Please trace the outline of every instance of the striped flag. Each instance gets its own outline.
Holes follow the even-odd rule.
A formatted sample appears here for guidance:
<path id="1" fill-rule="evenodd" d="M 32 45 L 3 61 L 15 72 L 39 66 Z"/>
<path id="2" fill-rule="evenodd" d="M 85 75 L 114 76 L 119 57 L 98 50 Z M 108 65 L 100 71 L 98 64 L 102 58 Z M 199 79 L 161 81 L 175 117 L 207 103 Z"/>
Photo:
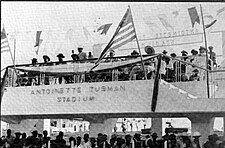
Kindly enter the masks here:
<path id="1" fill-rule="evenodd" d="M 1 32 L 1 53 L 8 52 L 10 51 L 9 46 L 8 40 L 7 37 L 6 32 L 4 28 L 4 26 Z"/>
<path id="2" fill-rule="evenodd" d="M 136 38 L 136 36 L 132 20 L 132 16 L 130 8 L 128 8 L 120 23 L 115 32 L 112 38 L 100 55 L 100 56 L 96 62 L 94 67 L 91 69 L 93 69 L 97 66 L 110 50 L 118 49 L 120 47 L 130 42 Z"/>

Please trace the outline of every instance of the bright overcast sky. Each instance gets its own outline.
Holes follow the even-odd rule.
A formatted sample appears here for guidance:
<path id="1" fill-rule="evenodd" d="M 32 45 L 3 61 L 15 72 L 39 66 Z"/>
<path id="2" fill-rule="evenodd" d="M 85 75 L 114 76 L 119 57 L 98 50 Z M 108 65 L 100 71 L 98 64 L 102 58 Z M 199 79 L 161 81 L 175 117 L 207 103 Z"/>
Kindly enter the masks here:
<path id="1" fill-rule="evenodd" d="M 71 60 L 70 54 L 72 49 L 76 50 L 78 46 L 84 47 L 84 52 L 92 51 L 93 44 L 100 43 L 107 43 L 110 39 L 129 5 L 130 5 L 138 38 L 140 40 L 152 38 L 159 32 L 168 32 L 157 17 L 164 14 L 175 31 L 181 30 L 192 29 L 188 8 L 192 7 L 196 7 L 199 15 L 200 15 L 200 3 L 162 3 L 146 2 L 148 3 L 138 2 L 134 3 L 128 2 L 34 2 L 1 2 L 1 30 L 3 25 L 7 31 L 12 53 L 14 48 L 14 39 L 16 39 L 16 64 L 30 63 L 32 58 L 35 57 L 42 63 L 42 56 L 47 53 L 53 62 L 57 60 L 56 56 L 60 51 L 66 56 L 65 60 Z M 180 51 L 184 49 L 189 52 L 193 48 L 197 49 L 205 43 L 200 43 L 198 44 L 188 44 L 180 46 L 168 46 L 156 48 L 156 52 L 161 52 L 164 48 L 170 52 L 168 53 L 175 52 L 180 56 Z M 218 11 L 225 7 L 225 4 L 221 3 L 201 3 L 205 14 L 209 16 L 210 15 L 216 19 Z M 208 44 L 214 46 L 218 54 L 222 54 L 221 45 L 221 32 L 208 34 Z M 211 30 L 212 32 L 225 30 L 225 15 L 219 18 Z M 34 51 L 38 49 L 34 47 L 36 35 L 36 31 L 42 31 L 41 38 L 43 41 L 39 49 L 39 53 L 37 56 Z M 100 33 L 95 31 L 97 28 L 106 23 L 113 23 L 106 35 L 99 35 Z M 2 68 L 8 65 L 13 65 L 9 53 L 3 53 L 1 62 Z M 127 55 L 132 51 L 124 50 L 125 52 L 114 51 L 119 55 L 123 54 Z M 202 25 L 195 23 L 195 28 L 202 32 Z M 83 26 L 85 27 L 90 34 L 87 38 L 84 34 Z M 141 45 L 142 50 L 148 44 L 143 41 Z M 152 24 L 157 24 L 153 27 L 148 27 Z M 208 21 L 206 17 L 206 22 Z"/>

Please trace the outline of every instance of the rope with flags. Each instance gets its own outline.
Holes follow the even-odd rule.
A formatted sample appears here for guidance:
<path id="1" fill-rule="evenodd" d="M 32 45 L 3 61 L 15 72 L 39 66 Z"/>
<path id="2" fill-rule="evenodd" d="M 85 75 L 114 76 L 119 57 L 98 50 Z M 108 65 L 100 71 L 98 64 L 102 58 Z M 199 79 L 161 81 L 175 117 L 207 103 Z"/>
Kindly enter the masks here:
<path id="1" fill-rule="evenodd" d="M 130 42 L 136 38 L 136 36 L 133 23 L 132 22 L 132 16 L 130 8 L 128 8 L 120 23 L 115 32 L 112 38 L 100 55 L 98 59 L 95 64 L 95 66 L 90 70 L 92 70 L 99 65 L 102 60 L 110 50 L 113 50 L 118 48 Z"/>

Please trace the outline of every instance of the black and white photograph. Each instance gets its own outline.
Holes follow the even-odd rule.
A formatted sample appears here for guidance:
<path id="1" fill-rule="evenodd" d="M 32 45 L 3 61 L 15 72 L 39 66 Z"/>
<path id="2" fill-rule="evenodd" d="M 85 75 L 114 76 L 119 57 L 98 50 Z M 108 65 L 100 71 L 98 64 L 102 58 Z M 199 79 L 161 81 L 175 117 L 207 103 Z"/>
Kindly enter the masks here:
<path id="1" fill-rule="evenodd" d="M 1 56 L 0 143 L 0 148 L 225 148 L 225 2 L 159 2 L 155 1 L 147 2 L 142 1 L 138 2 L 94 1 L 1 1 Z"/>

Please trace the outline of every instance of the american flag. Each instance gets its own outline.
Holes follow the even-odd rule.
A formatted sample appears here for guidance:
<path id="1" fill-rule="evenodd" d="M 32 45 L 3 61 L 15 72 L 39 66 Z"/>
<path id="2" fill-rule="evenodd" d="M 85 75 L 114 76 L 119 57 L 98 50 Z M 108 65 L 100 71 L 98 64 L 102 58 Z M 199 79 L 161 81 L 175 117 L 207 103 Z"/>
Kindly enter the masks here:
<path id="1" fill-rule="evenodd" d="M 1 32 L 1 53 L 8 52 L 9 52 L 10 48 L 9 50 L 9 45 L 7 37 L 6 32 L 4 28 L 4 26 Z"/>
<path id="2" fill-rule="evenodd" d="M 118 49 L 120 47 L 130 42 L 134 39 L 136 38 L 136 36 L 132 19 L 132 16 L 130 8 L 128 8 L 120 23 L 115 32 L 112 38 L 100 55 L 100 56 L 96 62 L 94 67 L 91 69 L 93 69 L 97 66 L 110 50 Z"/>

